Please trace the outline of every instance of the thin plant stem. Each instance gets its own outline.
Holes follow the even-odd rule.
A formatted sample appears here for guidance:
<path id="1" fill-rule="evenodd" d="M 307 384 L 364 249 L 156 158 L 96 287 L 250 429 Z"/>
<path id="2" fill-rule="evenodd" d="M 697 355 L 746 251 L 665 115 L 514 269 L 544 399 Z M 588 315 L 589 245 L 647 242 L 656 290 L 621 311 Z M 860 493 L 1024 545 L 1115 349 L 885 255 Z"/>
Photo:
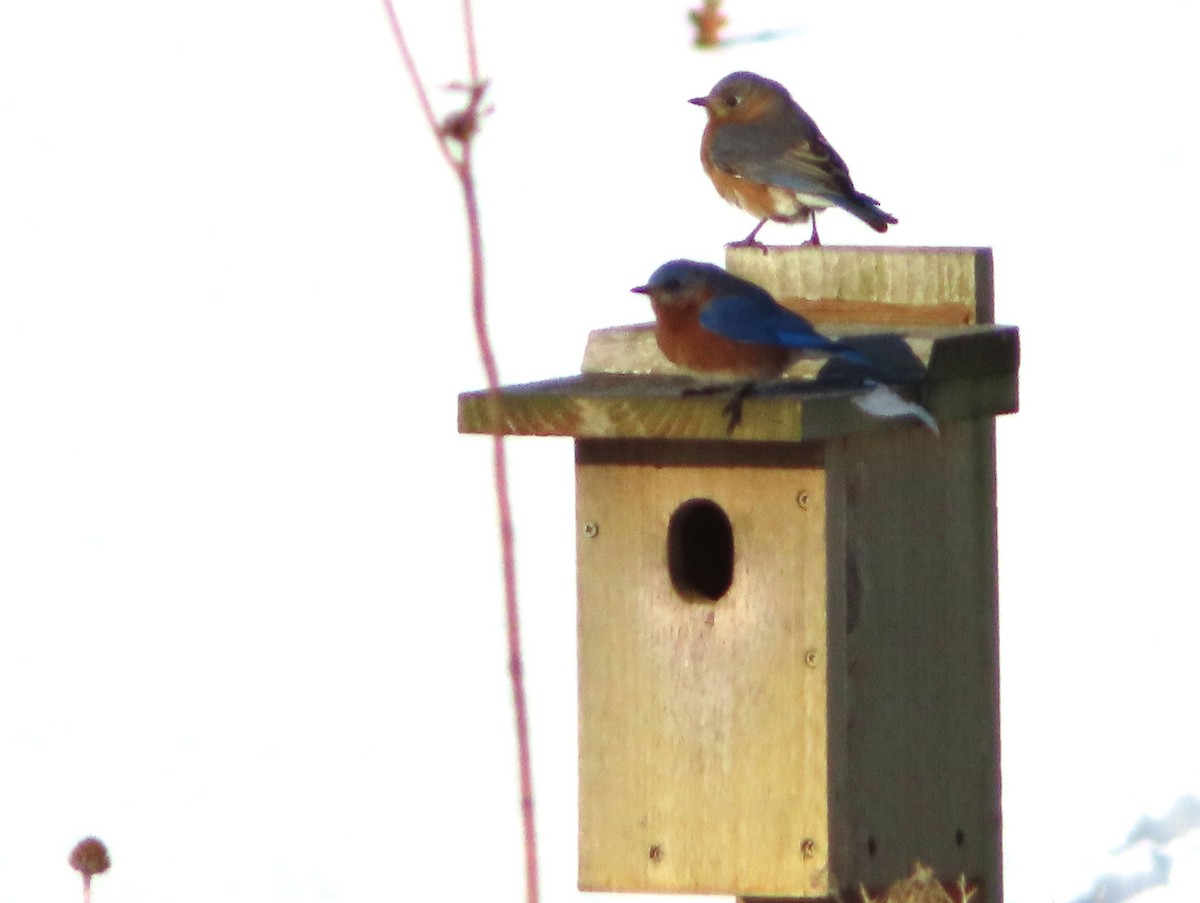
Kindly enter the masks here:
<path id="1" fill-rule="evenodd" d="M 496 359 L 487 328 L 484 277 L 484 256 L 480 213 L 472 165 L 472 140 L 477 128 L 485 82 L 480 77 L 471 1 L 463 0 L 463 17 L 470 82 L 466 87 L 469 97 L 466 109 L 439 126 L 391 1 L 384 0 L 391 27 L 427 122 L 447 162 L 459 180 L 468 225 L 471 272 L 472 313 L 476 339 L 488 389 L 493 424 L 500 425 L 500 381 Z M 518 752 L 520 796 L 524 841 L 526 892 L 527 903 L 538 903 L 540 892 L 527 701 L 524 680 L 515 561 L 515 543 L 507 469 L 506 447 L 501 433 L 493 434 L 493 469 L 500 536 L 510 678 Z M 450 143 L 451 135 L 459 141 L 462 149 L 456 158 Z"/>
<path id="2" fill-rule="evenodd" d="M 437 140 L 440 150 L 451 168 L 457 170 L 459 162 L 454 159 L 446 139 L 442 133 L 429 100 L 428 94 L 420 78 L 415 61 L 410 51 L 391 0 L 384 0 L 385 9 L 404 64 L 412 83 L 428 125 Z"/>
<path id="3" fill-rule="evenodd" d="M 515 544 L 508 484 L 506 452 L 503 436 L 497 433 L 492 437 L 497 510 L 500 529 L 510 676 L 517 736 L 521 806 L 525 843 L 525 859 L 527 899 L 531 903 L 539 899 L 539 878 L 530 745 L 515 567 Z M 473 278 L 472 283 L 474 324 L 494 410 L 493 422 L 499 424 L 499 375 L 486 324 L 486 310 L 484 302 L 482 237 L 474 182 L 471 175 L 469 150 L 464 157 L 463 194 L 469 226 Z"/>
<path id="4" fill-rule="evenodd" d="M 477 48 L 474 31 L 474 23 L 472 6 L 470 0 L 463 0 L 463 12 L 464 32 L 466 43 L 469 73 L 472 83 L 480 83 L 480 76 Z"/>

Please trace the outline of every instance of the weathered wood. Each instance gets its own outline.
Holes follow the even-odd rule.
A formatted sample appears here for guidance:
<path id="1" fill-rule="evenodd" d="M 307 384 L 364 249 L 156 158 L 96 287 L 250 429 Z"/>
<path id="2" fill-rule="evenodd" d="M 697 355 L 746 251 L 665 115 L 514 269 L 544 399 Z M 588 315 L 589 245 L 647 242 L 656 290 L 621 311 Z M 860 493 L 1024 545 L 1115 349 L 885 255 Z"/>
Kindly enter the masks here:
<path id="1" fill-rule="evenodd" d="M 940 439 L 915 429 L 902 435 L 845 437 L 819 445 L 583 441 L 577 444 L 580 667 L 580 882 L 585 889 L 735 893 L 751 896 L 819 896 L 858 881 L 879 887 L 907 874 L 916 860 L 982 884 L 991 903 L 999 901 L 999 794 L 994 462 L 991 419 L 951 423 Z M 673 585 L 666 558 L 671 512 L 694 497 L 714 500 L 730 517 L 736 564 L 729 595 L 712 604 L 689 601 Z"/>
<path id="2" fill-rule="evenodd" d="M 878 888 L 908 874 L 915 860 L 982 886 L 987 903 L 999 903 L 1000 840 L 994 465 L 993 422 L 987 418 L 950 423 L 939 438 L 919 429 L 900 434 L 843 436 L 821 444 L 581 441 L 577 443 L 580 690 L 580 883 L 584 889 L 724 893 L 755 897 L 817 897 L 863 883 Z M 671 512 L 696 497 L 714 501 L 730 518 L 735 565 L 729 594 L 714 603 L 691 602 L 672 582 L 667 553 Z"/>
<path id="3" fill-rule="evenodd" d="M 1016 328 L 985 325 L 959 326 L 910 326 L 901 331 L 881 331 L 873 324 L 846 324 L 826 326 L 823 332 L 857 350 L 892 371 L 901 379 L 947 379 L 1016 371 L 1019 364 L 1019 338 Z M 597 329 L 589 334 L 581 372 L 641 375 L 687 375 L 685 371 L 667 359 L 657 347 L 653 323 Z M 828 359 L 801 358 L 785 372 L 783 378 L 815 378 Z"/>
<path id="4" fill-rule="evenodd" d="M 830 638 L 829 716 L 830 724 L 832 874 L 839 880 L 881 887 L 908 873 L 918 859 L 944 877 L 963 875 L 982 886 L 978 901 L 1000 903 L 1000 793 L 997 582 L 994 420 L 985 418 L 950 423 L 938 439 L 918 430 L 887 436 L 855 436 L 826 444 Z"/>
<path id="5" fill-rule="evenodd" d="M 726 247 L 726 267 L 735 274 L 763 286 L 783 304 L 820 323 L 864 321 L 897 325 L 925 323 L 966 324 L 993 322 L 992 252 L 986 248 L 903 248 L 820 246 L 772 246 L 767 253 L 752 247 Z"/>
<path id="6" fill-rule="evenodd" d="M 822 326 L 861 323 L 887 327 L 898 327 L 912 325 L 970 325 L 972 315 L 966 306 L 947 303 L 916 305 L 904 305 L 885 302 L 854 301 L 819 298 L 808 299 L 786 296 L 781 300 L 785 306 Z"/>
<path id="7" fill-rule="evenodd" d="M 765 286 L 784 303 L 807 313 L 830 317 L 821 328 L 885 367 L 901 381 L 921 382 L 906 393 L 922 402 L 938 419 L 991 416 L 1016 410 L 1019 339 L 1015 327 L 991 326 L 992 262 L 990 249 L 799 247 L 773 247 L 767 255 L 754 248 L 728 248 L 728 268 Z M 460 395 L 459 426 L 462 432 L 613 438 L 725 438 L 727 420 L 723 411 L 728 395 L 681 397 L 684 387 L 701 385 L 661 355 L 649 324 L 593 331 L 589 338 L 581 378 L 504 388 L 498 405 L 481 392 Z M 844 379 L 825 385 L 807 385 L 788 394 L 759 394 L 745 403 L 745 420 L 729 438 L 738 441 L 803 441 L 873 430 L 888 431 L 905 422 L 864 417 Z M 785 380 L 802 381 L 833 375 L 841 362 L 803 358 L 782 376 Z"/>
<path id="8" fill-rule="evenodd" d="M 924 405 L 942 425 L 940 438 L 911 420 L 872 418 L 854 403 L 866 389 L 836 362 L 803 362 L 744 401 L 742 423 L 728 435 L 727 394 L 683 394 L 706 383 L 683 374 L 660 355 L 650 325 L 601 330 L 591 335 L 581 376 L 459 396 L 459 428 L 464 432 L 576 437 L 580 702 L 580 887 L 593 890 L 734 894 L 751 903 L 827 896 L 862 886 L 879 889 L 910 875 L 917 860 L 979 892 L 973 903 L 1001 903 L 994 454 L 994 416 L 1018 407 L 1018 330 L 991 322 L 991 253 L 985 249 L 729 249 L 729 269 L 764 285 L 782 301 L 824 322 L 821 328 L 896 373 L 899 393 Z M 680 540 L 671 517 L 699 499 L 729 520 L 707 535 L 694 558 L 729 577 L 693 585 L 679 578 Z"/>
<path id="9" fill-rule="evenodd" d="M 827 892 L 827 828 L 824 513 L 824 478 L 815 446 L 758 446 L 759 468 L 729 462 L 728 443 L 692 445 L 687 467 L 660 467 L 657 451 L 670 455 L 676 443 L 581 442 L 577 445 L 580 713 L 580 888 L 587 890 L 685 891 L 707 893 L 795 891 L 819 896 Z M 691 602 L 674 587 L 666 563 L 667 524 L 679 505 L 698 496 L 714 501 L 727 513 L 735 539 L 733 584 L 717 602 Z"/>
<path id="10" fill-rule="evenodd" d="M 844 891 L 835 898 L 839 903 L 984 903 L 981 885 L 963 875 L 950 879 L 941 878 L 930 868 L 919 862 L 915 865 L 911 875 L 898 879 L 884 888 L 862 885 Z M 759 897 L 737 896 L 736 903 L 800 903 L 796 897 Z"/>
<path id="11" fill-rule="evenodd" d="M 858 385 L 825 386 L 803 381 L 761 385 L 759 394 L 748 397 L 743 404 L 743 420 L 732 434 L 728 434 L 725 409 L 731 394 L 685 395 L 684 390 L 698 384 L 684 377 L 592 374 L 521 386 L 505 387 L 496 407 L 486 392 L 464 393 L 459 400 L 459 432 L 622 439 L 640 438 L 719 439 L 740 442 L 768 441 L 785 442 L 811 441 L 864 432 L 884 432 L 911 427 L 916 422 L 909 419 L 882 419 L 866 415 L 853 401 L 865 391 Z M 911 400 L 919 400 L 938 420 L 999 415 L 1017 410 L 1018 385 L 1015 372 L 898 387 Z"/>

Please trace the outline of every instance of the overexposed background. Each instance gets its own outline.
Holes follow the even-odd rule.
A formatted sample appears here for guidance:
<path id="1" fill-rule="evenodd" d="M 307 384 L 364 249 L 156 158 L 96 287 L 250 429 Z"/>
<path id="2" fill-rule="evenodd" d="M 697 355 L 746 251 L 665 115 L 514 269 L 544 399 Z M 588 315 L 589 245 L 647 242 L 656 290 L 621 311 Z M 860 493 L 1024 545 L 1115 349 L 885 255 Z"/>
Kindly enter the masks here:
<path id="1" fill-rule="evenodd" d="M 483 385 L 470 330 L 465 232 L 457 188 L 424 127 L 378 0 L 210 0 L 206 4 L 65 0 L 0 8 L 0 902 L 74 900 L 79 878 L 64 862 L 74 842 L 92 832 L 108 843 L 115 866 L 95 882 L 95 902 L 522 899 L 519 823 L 488 439 L 456 435 L 456 393 Z M 1011 901 L 1069 901 L 1083 895 L 1138 818 L 1200 789 L 1200 735 L 1191 712 L 1198 683 L 1193 348 L 1200 308 L 1191 266 L 1197 235 L 1194 13 L 1186 3 L 808 4 L 728 0 L 729 35 L 792 28 L 782 39 L 693 51 L 684 2 L 478 3 L 478 38 L 495 108 L 477 145 L 492 329 L 506 383 L 576 372 L 589 328 L 649 319 L 645 300 L 627 292 L 661 262 L 680 255 L 715 261 L 753 222 L 715 196 L 696 160 L 704 114 L 684 101 L 741 67 L 783 80 L 847 160 L 859 186 L 901 219 L 885 237 L 838 211 L 820 219 L 826 244 L 983 245 L 995 248 L 997 320 L 1022 327 L 1022 412 L 999 423 L 1006 890 Z M 510 442 L 545 899 L 576 900 L 573 482 L 570 440 L 524 439 Z M 431 85 L 465 77 L 457 4 L 408 1 L 398 10 Z M 807 229 L 770 224 L 765 241 L 801 241 Z"/>

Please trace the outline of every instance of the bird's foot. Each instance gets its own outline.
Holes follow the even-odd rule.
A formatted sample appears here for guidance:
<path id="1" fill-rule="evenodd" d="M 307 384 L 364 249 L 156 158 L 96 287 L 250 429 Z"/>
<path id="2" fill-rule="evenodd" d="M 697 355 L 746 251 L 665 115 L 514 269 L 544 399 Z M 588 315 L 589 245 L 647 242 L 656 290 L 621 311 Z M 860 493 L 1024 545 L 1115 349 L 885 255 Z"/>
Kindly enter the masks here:
<path id="1" fill-rule="evenodd" d="M 769 248 L 767 245 L 753 238 L 748 238 L 737 241 L 728 243 L 726 248 L 754 248 L 760 250 L 764 255 L 768 254 Z"/>
<path id="2" fill-rule="evenodd" d="M 736 395 L 725 405 L 721 412 L 727 417 L 727 435 L 732 435 L 737 426 L 742 422 L 743 416 L 743 403 L 744 399 L 740 396 Z"/>
<path id="3" fill-rule="evenodd" d="M 744 385 L 736 390 L 730 400 L 721 411 L 727 418 L 727 435 L 732 435 L 737 426 L 741 424 L 743 417 L 743 406 L 744 400 L 756 392 L 756 384 L 752 382 Z"/>
<path id="4" fill-rule="evenodd" d="M 765 256 L 768 252 L 768 247 L 755 239 L 761 228 L 767 223 L 768 219 L 762 219 L 748 235 L 745 239 L 731 243 L 726 247 L 753 247 L 761 250 Z"/>
<path id="5" fill-rule="evenodd" d="M 727 435 L 731 435 L 743 419 L 743 403 L 746 398 L 755 393 L 757 386 L 755 382 L 750 382 L 733 389 L 730 400 L 722 409 L 722 413 L 727 419 Z M 706 396 L 731 392 L 731 387 L 727 384 L 716 384 L 712 385 L 685 387 L 682 392 L 682 397 L 697 396 Z"/>

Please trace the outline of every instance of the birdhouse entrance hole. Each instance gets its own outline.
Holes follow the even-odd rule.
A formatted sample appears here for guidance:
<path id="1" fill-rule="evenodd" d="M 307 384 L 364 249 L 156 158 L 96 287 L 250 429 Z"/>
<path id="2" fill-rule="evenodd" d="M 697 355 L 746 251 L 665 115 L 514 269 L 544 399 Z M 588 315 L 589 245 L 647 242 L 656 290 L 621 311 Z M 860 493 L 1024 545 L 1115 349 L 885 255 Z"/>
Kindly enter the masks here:
<path id="1" fill-rule="evenodd" d="M 695 498 L 682 503 L 671 516 L 668 527 L 667 544 L 667 559 L 670 578 L 677 592 L 688 601 L 713 602 L 720 600 L 729 590 L 733 577 L 734 546 L 732 525 L 727 515 L 719 505 L 709 499 Z"/>

